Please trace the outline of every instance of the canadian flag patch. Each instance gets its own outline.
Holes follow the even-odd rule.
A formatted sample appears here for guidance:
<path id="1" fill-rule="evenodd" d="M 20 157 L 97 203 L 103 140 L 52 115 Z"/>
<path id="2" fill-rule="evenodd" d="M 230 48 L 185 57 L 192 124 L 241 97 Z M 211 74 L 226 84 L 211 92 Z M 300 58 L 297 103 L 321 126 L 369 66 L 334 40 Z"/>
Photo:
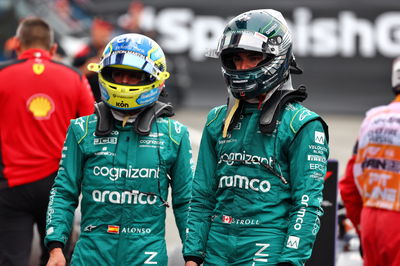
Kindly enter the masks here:
<path id="1" fill-rule="evenodd" d="M 232 223 L 232 217 L 230 216 L 222 215 L 222 222 L 224 223 L 228 223 L 228 224 Z"/>

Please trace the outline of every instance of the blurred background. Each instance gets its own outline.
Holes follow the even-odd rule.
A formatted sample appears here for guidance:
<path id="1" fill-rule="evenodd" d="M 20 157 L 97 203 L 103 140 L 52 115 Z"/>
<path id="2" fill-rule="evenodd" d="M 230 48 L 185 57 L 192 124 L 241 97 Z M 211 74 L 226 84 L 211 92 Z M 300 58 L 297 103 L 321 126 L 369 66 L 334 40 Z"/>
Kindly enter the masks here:
<path id="1" fill-rule="evenodd" d="M 157 41 L 167 55 L 168 70 L 173 74 L 167 82 L 168 97 L 176 107 L 177 118 L 190 127 L 195 156 L 208 109 L 226 102 L 226 89 L 221 74 L 218 60 L 209 59 L 203 56 L 206 50 L 215 47 L 224 26 L 230 18 L 245 11 L 261 8 L 273 8 L 281 11 L 290 25 L 294 39 L 294 53 L 298 63 L 304 71 L 303 75 L 293 77 L 294 86 L 305 85 L 309 96 L 304 105 L 322 115 L 330 127 L 331 158 L 339 162 L 338 177 L 342 176 L 346 162 L 351 153 L 364 113 L 371 107 L 388 103 L 393 97 L 391 90 L 391 65 L 393 58 L 400 55 L 400 0 L 365 1 L 361 0 L 269 0 L 267 6 L 264 0 L 224 0 L 216 1 L 150 0 L 144 1 L 114 0 L 0 0 L 0 61 L 15 57 L 12 38 L 20 19 L 32 15 L 43 17 L 51 24 L 56 33 L 56 40 L 59 45 L 57 59 L 81 69 L 88 77 L 95 95 L 99 101 L 99 96 L 96 86 L 97 78 L 86 72 L 85 67 L 87 63 L 97 59 L 104 45 L 112 36 L 127 32 L 135 32 L 145 34 Z M 361 259 L 358 253 L 358 243 L 351 227 L 345 219 L 345 211 L 339 207 L 339 223 L 336 265 L 361 265 Z M 174 226 L 169 219 L 168 240 L 171 254 L 180 249 Z"/>
<path id="2" fill-rule="evenodd" d="M 308 106 L 319 113 L 363 114 L 369 107 L 388 102 L 391 98 L 390 85 L 390 71 L 392 58 L 400 54 L 400 2 L 396 0 L 367 1 L 361 0 L 270 0 L 267 5 L 259 0 L 186 1 L 170 0 L 150 0 L 144 1 L 118 0 L 0 0 L 0 51 L 3 50 L 2 59 L 9 57 L 10 42 L 5 42 L 14 34 L 16 25 L 21 18 L 30 15 L 37 15 L 46 19 L 55 29 L 62 59 L 73 64 L 73 58 L 82 52 L 83 48 L 99 35 L 108 39 L 108 33 L 114 35 L 126 32 L 139 32 L 155 38 L 169 57 L 169 68 L 173 74 L 168 84 L 173 98 L 183 107 L 197 108 L 210 107 L 225 102 L 226 92 L 219 68 L 219 61 L 204 58 L 204 52 L 209 48 L 214 48 L 225 24 L 231 17 L 247 10 L 261 8 L 274 8 L 280 10 L 288 20 L 294 37 L 294 52 L 300 65 L 304 70 L 304 75 L 294 77 L 294 84 L 306 84 L 309 93 Z M 102 46 L 96 42 L 95 48 Z"/>

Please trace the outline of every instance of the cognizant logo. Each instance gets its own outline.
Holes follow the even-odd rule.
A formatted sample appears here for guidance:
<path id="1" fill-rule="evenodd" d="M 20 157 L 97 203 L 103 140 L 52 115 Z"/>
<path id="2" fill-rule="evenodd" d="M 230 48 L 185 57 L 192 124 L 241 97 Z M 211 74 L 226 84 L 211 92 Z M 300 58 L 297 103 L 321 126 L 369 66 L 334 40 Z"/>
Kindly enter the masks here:
<path id="1" fill-rule="evenodd" d="M 159 168 L 155 169 L 151 168 L 132 168 L 130 165 L 129 168 L 109 168 L 105 166 L 101 167 L 96 165 L 93 169 L 93 174 L 96 176 L 101 176 L 108 177 L 111 181 L 115 181 L 119 178 L 121 177 L 128 178 L 159 178 Z"/>
<path id="2" fill-rule="evenodd" d="M 265 193 L 270 191 L 271 187 L 271 185 L 269 181 L 265 180 L 260 181 L 260 180 L 256 178 L 250 179 L 245 176 L 235 175 L 233 176 L 222 176 L 219 181 L 219 188 L 228 187 L 235 187 L 243 189 L 250 189 L 254 191 L 260 191 Z"/>
<path id="3" fill-rule="evenodd" d="M 263 163 L 271 165 L 273 160 L 272 157 L 268 158 L 263 157 L 254 155 L 248 154 L 244 151 L 243 153 L 228 153 L 230 154 L 225 153 L 220 156 L 220 159 L 218 163 L 220 163 L 224 162 L 228 165 L 233 165 L 234 163 L 239 161 L 245 164 L 258 164 Z"/>
<path id="4" fill-rule="evenodd" d="M 56 188 L 52 188 L 50 192 L 49 203 L 48 209 L 47 212 L 47 223 L 51 223 L 52 219 L 52 216 L 54 212 L 55 212 L 53 207 L 54 199 L 55 196 L 57 192 L 57 190 Z"/>
<path id="5" fill-rule="evenodd" d="M 92 191 L 92 197 L 95 202 L 109 203 L 116 204 L 131 204 L 152 205 L 156 203 L 157 197 L 156 195 L 149 195 L 135 190 L 119 192 L 120 191 L 113 191 L 107 190 L 103 191 L 97 190 Z"/>

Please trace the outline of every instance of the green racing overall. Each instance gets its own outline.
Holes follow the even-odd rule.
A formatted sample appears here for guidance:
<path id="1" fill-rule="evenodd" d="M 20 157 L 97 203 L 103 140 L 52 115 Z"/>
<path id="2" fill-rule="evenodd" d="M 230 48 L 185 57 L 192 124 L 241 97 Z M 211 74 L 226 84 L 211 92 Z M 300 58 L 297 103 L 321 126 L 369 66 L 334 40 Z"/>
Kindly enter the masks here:
<path id="1" fill-rule="evenodd" d="M 52 242 L 60 242 L 65 244 L 70 234 L 75 209 L 78 205 L 81 194 L 81 231 L 72 256 L 71 265 L 145 265 L 149 264 L 168 265 L 165 238 L 165 224 L 168 190 L 171 185 L 172 208 L 181 239 L 184 235 L 193 174 L 192 153 L 187 128 L 178 122 L 166 117 L 160 117 L 153 123 L 149 135 L 140 135 L 134 131 L 131 123 L 122 128 L 121 122 L 115 120 L 114 128 L 109 135 L 100 137 L 94 134 L 97 122 L 96 114 L 72 120 L 66 138 L 59 170 L 50 197 L 47 220 L 46 245 Z"/>
<path id="2" fill-rule="evenodd" d="M 195 257 L 204 260 L 204 265 L 274 265 L 284 262 L 302 266 L 311 255 L 313 244 L 320 226 L 319 216 L 324 213 L 321 207 L 323 186 L 329 150 L 327 143 L 328 134 L 326 124 L 317 114 L 296 102 L 287 104 L 277 118 L 277 126 L 271 134 L 263 134 L 259 129 L 260 110 L 253 104 L 246 103 L 239 120 L 226 139 L 222 137 L 221 131 L 226 111 L 226 105 L 215 108 L 209 112 L 207 121 L 203 132 L 195 175 L 184 248 L 185 260 Z"/>

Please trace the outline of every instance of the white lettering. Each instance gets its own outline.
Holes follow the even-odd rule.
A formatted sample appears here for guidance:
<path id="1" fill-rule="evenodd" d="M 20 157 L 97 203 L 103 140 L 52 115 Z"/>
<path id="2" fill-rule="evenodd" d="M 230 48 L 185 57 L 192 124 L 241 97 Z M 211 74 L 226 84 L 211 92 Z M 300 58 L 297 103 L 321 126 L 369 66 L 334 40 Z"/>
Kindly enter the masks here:
<path id="1" fill-rule="evenodd" d="M 254 244 L 258 247 L 262 247 L 255 253 L 255 256 L 262 257 L 260 258 L 253 258 L 254 261 L 264 262 L 268 262 L 268 259 L 266 257 L 270 256 L 269 255 L 268 253 L 263 253 L 265 249 L 267 249 L 270 245 L 271 244 L 258 243 Z M 254 263 L 253 264 L 254 266 Z"/>
<path id="2" fill-rule="evenodd" d="M 379 53 L 388 57 L 395 57 L 400 49 L 400 12 L 396 11 L 383 12 L 376 17 L 375 21 L 357 16 L 356 12 L 347 10 L 338 12 L 337 16 L 329 17 L 314 17 L 311 8 L 299 7 L 293 9 L 293 21 L 287 21 L 293 33 L 293 39 L 295 40 L 294 53 L 300 56 L 329 57 L 339 56 L 354 57 L 358 54 L 364 57 L 372 57 Z M 172 54 L 181 53 L 188 53 L 191 59 L 195 61 L 205 61 L 204 53 L 207 49 L 216 47 L 219 38 L 227 21 L 225 17 L 197 15 L 191 8 L 163 8 L 157 14 L 155 8 L 145 7 L 146 16 L 141 16 L 140 24 L 147 30 L 157 30 L 160 35 L 159 42 L 165 51 Z"/>
<path id="3" fill-rule="evenodd" d="M 147 255 L 151 255 L 150 256 L 144 263 L 145 264 L 158 264 L 157 261 L 152 261 L 152 259 L 159 253 L 157 252 L 143 252 Z"/>
<path id="4" fill-rule="evenodd" d="M 306 212 L 306 208 L 308 207 L 309 196 L 307 195 L 302 195 L 301 202 L 301 204 L 305 207 L 302 207 L 298 210 L 295 222 L 294 228 L 295 230 L 299 230 L 302 228 L 303 218 L 304 217 Z"/>
<path id="5" fill-rule="evenodd" d="M 110 168 L 103 166 L 104 167 L 95 166 L 93 169 L 93 174 L 96 176 L 102 175 L 100 176 L 108 177 L 111 181 L 115 181 L 119 178 L 121 177 L 128 178 L 159 178 L 159 168 L 155 169 L 151 168 L 132 168 L 130 165 L 129 168 L 114 168 L 116 167 Z"/>
<path id="6" fill-rule="evenodd" d="M 270 191 L 271 187 L 270 181 L 264 180 L 260 182 L 260 180 L 255 178 L 249 180 L 249 178 L 245 176 L 236 175 L 234 176 L 222 176 L 219 181 L 219 188 L 226 187 L 236 187 L 247 190 L 250 187 L 251 190 L 256 191 L 266 192 Z M 255 183 L 260 184 L 257 186 L 255 186 Z"/>
<path id="7" fill-rule="evenodd" d="M 325 165 L 319 164 L 310 163 L 310 169 L 313 170 L 319 170 L 324 171 L 325 169 Z"/>
<path id="8" fill-rule="evenodd" d="M 377 45 L 381 53 L 385 56 L 389 57 L 393 57 L 398 56 L 398 52 L 395 52 L 400 50 L 400 25 L 399 12 L 388 12 L 380 15 L 376 20 L 376 31 L 375 29 L 376 35 Z"/>
<path id="9" fill-rule="evenodd" d="M 236 162 L 241 161 L 245 164 L 251 165 L 252 164 L 258 165 L 261 163 L 272 165 L 273 159 L 272 157 L 266 158 L 255 155 L 247 154 L 244 150 L 243 153 L 228 153 L 230 154 L 225 153 L 220 156 L 220 160 L 217 162 L 220 163 L 224 162 L 228 165 L 232 165 Z"/>
<path id="10" fill-rule="evenodd" d="M 309 161 L 316 161 L 326 163 L 326 158 L 324 156 L 314 155 L 308 155 L 307 157 Z"/>
<path id="11" fill-rule="evenodd" d="M 113 204 L 133 204 L 152 205 L 156 203 L 157 197 L 156 195 L 149 195 L 145 193 L 142 193 L 136 190 L 120 192 L 116 191 L 111 191 L 107 190 L 103 191 L 98 190 L 94 190 L 92 193 L 92 199 L 96 202 L 109 202 Z"/>

